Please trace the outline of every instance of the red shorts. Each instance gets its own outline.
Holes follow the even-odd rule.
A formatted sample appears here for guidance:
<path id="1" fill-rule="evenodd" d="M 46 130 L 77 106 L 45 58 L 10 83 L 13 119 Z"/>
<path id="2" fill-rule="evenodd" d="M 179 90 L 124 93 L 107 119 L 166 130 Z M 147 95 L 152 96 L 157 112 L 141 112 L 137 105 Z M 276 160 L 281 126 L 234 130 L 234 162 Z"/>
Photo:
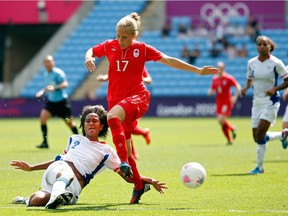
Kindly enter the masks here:
<path id="1" fill-rule="evenodd" d="M 115 106 L 115 105 L 119 105 L 120 106 L 124 109 L 125 113 L 125 118 L 124 122 L 122 122 L 125 132 L 132 132 L 137 125 L 137 124 L 136 120 L 140 118 L 145 114 L 149 107 L 150 99 L 150 94 L 148 91 L 144 91 L 143 93 L 129 97 L 124 98 L 124 99 L 117 103 L 112 101 L 108 102 L 108 106 L 109 110 Z"/>
<path id="2" fill-rule="evenodd" d="M 216 113 L 218 115 L 223 115 L 227 117 L 229 117 L 231 114 L 233 108 L 232 103 L 220 103 L 222 104 L 217 104 Z"/>

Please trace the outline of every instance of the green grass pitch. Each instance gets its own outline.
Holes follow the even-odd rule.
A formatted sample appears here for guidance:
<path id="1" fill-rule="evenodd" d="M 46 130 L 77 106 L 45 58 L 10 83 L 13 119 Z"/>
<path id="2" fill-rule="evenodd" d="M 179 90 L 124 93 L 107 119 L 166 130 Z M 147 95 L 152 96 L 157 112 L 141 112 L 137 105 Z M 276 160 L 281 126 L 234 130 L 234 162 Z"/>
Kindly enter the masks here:
<path id="1" fill-rule="evenodd" d="M 279 141 L 269 142 L 265 160 L 265 174 L 255 176 L 245 175 L 255 167 L 256 144 L 252 140 L 252 136 L 249 118 L 231 118 L 231 123 L 237 125 L 237 137 L 234 146 L 225 146 L 226 141 L 215 118 L 151 118 L 145 117 L 140 120 L 140 126 L 151 128 L 152 142 L 148 147 L 141 136 L 134 136 L 136 147 L 139 154 L 138 165 L 142 175 L 150 176 L 167 183 L 169 189 L 162 195 L 153 189 L 147 193 L 143 195 L 139 205 L 129 205 L 133 185 L 126 183 L 116 174 L 111 171 L 107 171 L 95 177 L 80 195 L 77 205 L 71 206 L 65 206 L 56 210 L 46 210 L 42 207 L 29 207 L 11 204 L 12 199 L 17 195 L 28 196 L 38 189 L 41 181 L 42 171 L 27 172 L 16 170 L 8 164 L 14 159 L 24 160 L 32 164 L 45 161 L 53 158 L 58 154 L 62 152 L 71 133 L 61 120 L 56 118 L 52 119 L 48 122 L 48 138 L 50 149 L 38 149 L 34 147 L 41 142 L 40 124 L 37 118 L 27 119 L 0 119 L 1 150 L 0 165 L 0 215 L 19 215 L 23 216 L 38 215 L 123 215 L 127 216 L 132 215 L 166 215 L 211 215 L 215 216 L 232 215 L 288 215 L 288 150 L 283 150 Z M 201 187 L 196 189 L 189 189 L 183 186 L 179 179 L 179 172 L 184 163 L 194 161 L 201 163 L 207 170 L 207 179 Z M 275 126 L 270 131 L 281 131 L 281 118 L 278 118 Z M 111 135 L 106 139 L 112 146 Z"/>

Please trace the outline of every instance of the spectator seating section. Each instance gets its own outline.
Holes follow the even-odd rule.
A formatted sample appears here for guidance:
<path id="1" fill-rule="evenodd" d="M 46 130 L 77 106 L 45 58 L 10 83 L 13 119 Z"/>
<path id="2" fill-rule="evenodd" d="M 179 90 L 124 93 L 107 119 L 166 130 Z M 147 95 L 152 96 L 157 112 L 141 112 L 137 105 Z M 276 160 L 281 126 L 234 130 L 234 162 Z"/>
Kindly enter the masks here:
<path id="1" fill-rule="evenodd" d="M 147 43 L 155 47 L 166 54 L 176 57 L 181 58 L 181 51 L 185 43 L 191 50 L 196 43 L 201 51 L 201 55 L 196 61 L 195 65 L 199 67 L 206 65 L 216 65 L 218 61 L 223 61 L 226 65 L 227 72 L 233 75 L 242 87 L 246 81 L 247 63 L 250 58 L 258 55 L 255 43 L 251 41 L 249 37 L 238 37 L 230 38 L 229 42 L 234 45 L 239 47 L 244 43 L 248 51 L 248 56 L 245 58 L 228 59 L 226 55 L 222 53 L 220 57 L 214 58 L 209 57 L 209 48 L 207 44 L 208 40 L 207 38 L 189 38 L 181 39 L 174 36 L 174 35 L 167 38 L 162 38 L 161 34 L 161 30 L 157 31 L 146 31 L 140 36 L 139 40 Z M 167 66 L 157 62 L 147 62 L 146 65 L 149 72 L 153 79 L 153 83 L 147 87 L 151 92 L 153 97 L 177 97 L 206 96 L 212 80 L 212 76 L 200 76 L 196 74 L 178 70 Z M 277 49 L 272 53 L 287 64 L 287 55 L 288 45 L 285 41 L 288 37 L 288 29 L 268 29 L 264 30 L 261 30 L 261 34 L 271 37 L 278 45 Z M 97 90 L 97 97 L 106 97 L 107 85 L 103 85 L 100 89 Z M 252 97 L 252 89 L 250 89 L 247 94 Z"/>
<path id="2" fill-rule="evenodd" d="M 241 86 L 245 85 L 246 79 L 247 63 L 249 59 L 258 55 L 256 48 L 255 43 L 251 41 L 249 37 L 238 37 L 230 38 L 229 42 L 234 45 L 240 47 L 244 43 L 248 51 L 248 55 L 247 58 L 241 58 L 229 59 L 223 52 L 219 58 L 211 58 L 208 53 L 209 47 L 207 46 L 208 38 L 198 38 L 180 39 L 173 36 L 168 38 L 161 38 L 161 32 L 154 32 L 145 32 L 141 36 L 140 40 L 148 43 L 165 53 L 169 55 L 181 58 L 181 51 L 185 43 L 191 50 L 196 43 L 201 51 L 201 56 L 196 61 L 195 65 L 199 67 L 206 65 L 216 65 L 219 60 L 225 62 L 227 72 L 233 75 L 237 79 Z M 193 74 L 171 68 L 159 63 L 147 63 L 147 68 L 153 79 L 153 83 L 149 87 L 154 97 L 189 96 L 206 96 L 211 83 L 212 77 L 210 76 L 200 76 L 196 74 Z M 288 64 L 287 60 L 287 55 L 288 45 L 286 41 L 288 37 L 288 29 L 268 29 L 264 30 L 261 30 L 261 34 L 266 35 L 275 41 L 278 45 L 277 49 L 272 53 L 280 59 L 285 63 Z M 248 95 L 252 95 L 252 89 L 249 89 Z M 246 23 L 245 19 L 239 21 Z"/>
<path id="3" fill-rule="evenodd" d="M 90 13 L 57 51 L 54 55 L 58 66 L 66 71 L 70 86 L 68 90 L 70 95 L 79 86 L 87 74 L 83 64 L 85 51 L 90 47 L 109 38 L 113 38 L 115 33 L 115 26 L 117 22 L 123 15 L 133 11 L 141 11 L 146 4 L 142 2 L 136 1 L 132 4 L 119 5 L 117 2 L 104 1 L 100 1 L 95 6 Z M 237 79 L 241 86 L 245 85 L 246 77 L 246 68 L 248 60 L 257 55 L 255 43 L 251 41 L 249 37 L 235 37 L 229 38 L 229 42 L 234 45 L 240 47 L 244 42 L 249 55 L 245 58 L 241 58 L 229 59 L 223 52 L 218 58 L 210 58 L 209 53 L 208 38 L 204 37 L 198 38 L 190 38 L 180 39 L 174 34 L 167 38 L 162 38 L 160 29 L 156 31 L 146 31 L 142 33 L 138 39 L 151 45 L 168 55 L 182 58 L 181 53 L 184 43 L 191 49 L 197 44 L 201 52 L 200 57 L 196 59 L 195 65 L 199 67 L 206 65 L 216 65 L 218 61 L 223 61 L 226 65 L 227 72 L 231 74 Z M 176 97 L 206 96 L 212 80 L 212 76 L 200 76 L 196 74 L 178 70 L 167 66 L 157 62 L 148 62 L 146 65 L 149 72 L 153 79 L 153 83 L 147 87 L 151 92 L 153 97 Z M 286 41 L 288 37 L 288 29 L 262 29 L 261 34 L 271 37 L 278 45 L 277 49 L 272 53 L 288 65 L 287 56 L 288 45 Z M 42 68 L 39 74 L 36 75 L 22 92 L 22 96 L 34 96 L 36 91 L 41 88 L 43 70 Z M 108 83 L 102 83 L 95 93 L 98 98 L 106 98 Z M 191 25 L 191 19 L 186 17 L 177 17 L 171 21 L 177 26 L 177 23 L 184 20 L 187 25 Z M 235 19 L 232 22 L 243 25 L 247 22 L 247 18 Z M 113 11 L 113 17 L 107 16 L 108 12 Z M 248 95 L 252 96 L 252 89 L 249 89 Z"/>
<path id="4" fill-rule="evenodd" d="M 99 0 L 101 1 L 96 1 L 94 6 L 87 16 L 81 22 L 58 49 L 53 53 L 57 67 L 61 68 L 66 74 L 69 82 L 69 86 L 67 89 L 69 95 L 72 95 L 74 91 L 78 88 L 86 77 L 88 73 L 85 68 L 84 61 L 85 52 L 91 47 L 96 44 L 115 37 L 115 27 L 120 18 L 134 11 L 140 13 L 145 7 L 147 2 L 146 0 L 128 1 L 124 4 L 119 1 L 113 1 Z M 36 92 L 42 88 L 43 88 L 45 70 L 43 66 L 32 79 L 27 84 L 20 93 L 20 97 L 35 97 Z M 99 61 L 97 58 L 96 65 Z M 105 84 L 102 85 L 105 89 Z"/>

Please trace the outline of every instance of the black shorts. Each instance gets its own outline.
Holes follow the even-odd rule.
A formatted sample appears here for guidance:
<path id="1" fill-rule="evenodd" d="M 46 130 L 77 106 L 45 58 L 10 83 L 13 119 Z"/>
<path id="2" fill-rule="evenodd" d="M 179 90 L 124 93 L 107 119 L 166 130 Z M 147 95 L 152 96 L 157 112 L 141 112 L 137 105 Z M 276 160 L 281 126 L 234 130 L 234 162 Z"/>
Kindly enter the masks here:
<path id="1" fill-rule="evenodd" d="M 72 114 L 71 107 L 71 106 L 67 99 L 64 99 L 64 100 L 57 102 L 53 102 L 47 101 L 44 107 L 44 109 L 48 110 L 52 115 L 53 116 L 58 116 L 64 119 L 66 118 L 70 118 Z"/>

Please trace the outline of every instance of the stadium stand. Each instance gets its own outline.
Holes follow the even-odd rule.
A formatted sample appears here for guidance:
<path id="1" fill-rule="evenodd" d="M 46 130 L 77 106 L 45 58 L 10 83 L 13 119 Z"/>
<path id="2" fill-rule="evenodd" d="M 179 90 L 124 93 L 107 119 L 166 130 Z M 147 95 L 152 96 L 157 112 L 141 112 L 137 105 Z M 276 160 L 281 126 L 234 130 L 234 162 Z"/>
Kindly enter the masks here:
<path id="1" fill-rule="evenodd" d="M 147 2 L 148 1 L 127 1 L 124 6 L 120 1 L 97 1 L 88 15 L 83 19 L 75 30 L 69 36 L 53 55 L 55 57 L 56 65 L 65 71 L 69 82 L 68 93 L 70 96 L 79 87 L 88 74 L 83 63 L 85 54 L 88 48 L 109 38 L 115 38 L 115 27 L 119 19 L 123 16 L 130 13 L 131 11 L 135 11 L 139 13 L 143 10 Z M 20 97 L 27 98 L 35 97 L 36 92 L 44 86 L 42 86 L 45 70 L 43 66 L 39 71 L 27 84 L 20 92 Z M 95 63 L 98 64 L 99 60 Z"/>
<path id="2" fill-rule="evenodd" d="M 116 1 L 98 1 L 88 15 L 70 35 L 54 54 L 56 60 L 57 66 L 61 68 L 66 72 L 70 85 L 68 89 L 68 94 L 73 94 L 75 89 L 79 87 L 87 75 L 83 62 L 83 58 L 87 49 L 92 46 L 109 38 L 113 38 L 115 33 L 115 27 L 118 20 L 124 15 L 134 11 L 141 13 L 148 1 L 143 1 L 127 2 L 124 6 Z M 208 37 L 186 38 L 178 38 L 175 29 L 182 21 L 186 26 L 190 26 L 193 21 L 190 17 L 175 17 L 171 19 L 173 32 L 169 37 L 163 38 L 161 34 L 161 29 L 150 31 L 144 31 L 138 39 L 151 45 L 169 55 L 181 58 L 181 49 L 185 43 L 191 49 L 197 44 L 200 50 L 201 54 L 196 60 L 195 65 L 200 67 L 206 65 L 216 65 L 217 61 L 225 61 L 227 71 L 231 74 L 243 85 L 246 79 L 246 66 L 249 59 L 257 54 L 255 43 L 248 37 L 229 37 L 229 43 L 239 48 L 244 43 L 248 52 L 248 57 L 229 59 L 226 54 L 221 53 L 219 57 L 213 58 L 209 56 Z M 149 87 L 153 97 L 173 97 L 178 96 L 182 97 L 201 96 L 207 96 L 207 92 L 211 82 L 211 76 L 201 76 L 185 72 L 181 72 L 156 62 L 148 62 L 146 66 L 153 79 L 153 83 Z M 279 45 L 273 54 L 280 58 L 286 63 L 288 46 L 286 42 L 288 35 L 288 29 L 261 29 L 261 33 L 270 37 Z M 44 69 L 42 68 L 26 86 L 21 92 L 21 97 L 34 97 L 36 91 L 39 90 L 43 77 Z M 240 25 L 246 26 L 247 22 L 247 17 L 232 17 L 229 24 Z M 102 83 L 95 93 L 98 98 L 105 98 L 107 90 L 107 83 Z M 108 16 L 111 12 L 114 16 Z M 251 90 L 248 95 L 252 94 Z"/>
<path id="3" fill-rule="evenodd" d="M 156 47 L 165 53 L 172 56 L 180 57 L 181 50 L 184 44 L 188 45 L 191 50 L 195 44 L 198 44 L 201 53 L 200 57 L 196 59 L 195 65 L 200 67 L 206 65 L 216 65 L 217 61 L 225 61 L 227 72 L 233 75 L 238 80 L 241 85 L 244 85 L 246 78 L 246 66 L 249 59 L 257 55 L 257 52 L 255 44 L 249 37 L 233 37 L 229 38 L 229 43 L 239 48 L 243 44 L 247 46 L 248 56 L 245 58 L 240 58 L 230 59 L 222 53 L 219 57 L 215 58 L 210 57 L 207 52 L 209 48 L 207 45 L 207 38 L 188 38 L 183 39 L 175 38 L 175 35 L 165 39 L 161 37 L 161 32 L 146 32 L 141 36 L 140 40 L 144 41 Z M 184 72 L 176 72 L 176 69 L 172 69 L 164 65 L 157 63 L 148 63 L 147 68 L 153 78 L 153 83 L 150 89 L 154 97 L 197 96 L 206 96 L 211 82 L 211 76 L 201 76 Z M 288 29 L 267 29 L 265 30 L 261 30 L 261 34 L 271 37 L 278 45 L 277 49 L 273 53 L 286 64 L 288 45 L 285 41 L 288 36 Z M 246 25 L 247 18 L 240 18 L 234 21 L 238 24 Z M 252 96 L 252 91 L 248 91 L 248 95 Z"/>

